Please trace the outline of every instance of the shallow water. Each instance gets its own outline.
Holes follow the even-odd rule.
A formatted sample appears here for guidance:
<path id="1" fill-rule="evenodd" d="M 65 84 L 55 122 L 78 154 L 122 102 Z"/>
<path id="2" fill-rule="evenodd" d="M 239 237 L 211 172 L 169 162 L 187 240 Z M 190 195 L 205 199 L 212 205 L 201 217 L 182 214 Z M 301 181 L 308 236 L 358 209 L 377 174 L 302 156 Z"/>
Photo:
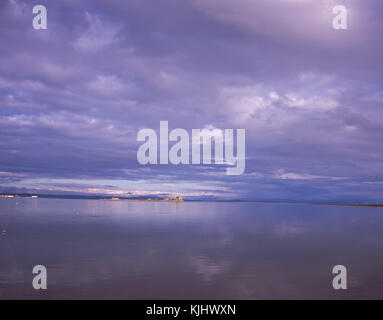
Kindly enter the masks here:
<path id="1" fill-rule="evenodd" d="M 383 298 L 383 208 L 331 206 L 295 204 L 197 202 L 172 203 L 84 200 L 33 199 L 0 199 L 0 299 L 17 299 L 21 298 L 40 299 L 299 299 L 306 299 Z M 346 265 L 348 273 L 348 290 L 335 291 L 332 287 L 332 267 L 339 264 Z M 48 271 L 48 290 L 37 290 L 32 289 L 32 269 L 34 265 L 45 265 Z"/>

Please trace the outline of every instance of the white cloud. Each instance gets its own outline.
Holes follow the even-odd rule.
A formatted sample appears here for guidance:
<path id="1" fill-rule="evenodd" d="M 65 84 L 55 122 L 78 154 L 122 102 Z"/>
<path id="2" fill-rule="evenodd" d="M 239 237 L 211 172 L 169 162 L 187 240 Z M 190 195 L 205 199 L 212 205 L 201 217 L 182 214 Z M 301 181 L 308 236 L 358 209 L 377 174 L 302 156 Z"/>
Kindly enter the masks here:
<path id="1" fill-rule="evenodd" d="M 292 82 L 294 90 L 290 89 L 268 88 L 262 85 L 234 86 L 221 87 L 219 98 L 220 103 L 226 107 L 225 111 L 235 123 L 245 125 L 249 122 L 256 123 L 258 127 L 265 125 L 269 127 L 279 127 L 293 122 L 306 116 L 307 112 L 318 113 L 324 113 L 334 110 L 339 107 L 338 99 L 341 92 L 342 88 L 337 87 L 336 79 L 330 76 L 326 76 L 309 74 L 299 75 L 296 80 Z M 305 89 L 296 89 L 297 87 Z"/>
<path id="2" fill-rule="evenodd" d="M 163 72 L 163 71 L 159 73 L 158 78 L 158 82 L 159 86 L 164 87 L 172 87 L 178 83 L 178 77 L 175 75 L 167 72 Z"/>
<path id="3" fill-rule="evenodd" d="M 276 171 L 273 175 L 274 179 L 289 180 L 312 180 L 316 179 L 337 180 L 343 180 L 348 178 L 342 177 L 332 177 L 328 176 L 316 175 L 305 173 L 285 172 L 286 171 L 280 169 Z"/>
<path id="4" fill-rule="evenodd" d="M 74 47 L 79 50 L 83 50 L 87 51 L 98 50 L 110 45 L 116 40 L 116 35 L 119 29 L 109 24 L 104 21 L 101 21 L 99 17 L 86 12 L 86 19 L 89 25 L 88 29 L 74 42 Z"/>
<path id="5" fill-rule="evenodd" d="M 331 22 L 333 17 L 332 8 L 337 4 L 335 0 L 259 0 L 196 0 L 197 7 L 212 17 L 224 23 L 235 26 L 240 29 L 254 34 L 268 37 L 275 40 L 284 42 L 291 38 L 302 41 L 318 42 L 322 44 L 334 46 L 341 45 L 341 43 L 333 31 Z M 358 21 L 358 16 L 354 11 L 353 20 L 356 24 Z M 350 1 L 347 5 L 348 8 L 355 7 L 355 4 Z M 354 40 L 350 37 L 342 41 Z"/>
<path id="6" fill-rule="evenodd" d="M 118 91 L 122 89 L 124 87 L 121 81 L 114 75 L 109 76 L 99 75 L 96 79 L 92 80 L 89 84 L 89 88 L 96 91 L 101 92 L 109 92 L 107 93 Z"/>

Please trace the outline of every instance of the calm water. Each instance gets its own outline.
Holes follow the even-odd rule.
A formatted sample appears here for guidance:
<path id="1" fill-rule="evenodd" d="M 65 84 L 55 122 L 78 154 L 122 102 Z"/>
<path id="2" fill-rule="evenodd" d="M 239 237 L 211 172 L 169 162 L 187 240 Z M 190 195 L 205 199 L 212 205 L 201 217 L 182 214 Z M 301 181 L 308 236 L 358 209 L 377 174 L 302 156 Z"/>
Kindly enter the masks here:
<path id="1" fill-rule="evenodd" d="M 30 298 L 43 299 L 80 298 L 113 299 L 252 299 L 383 298 L 383 208 L 327 206 L 317 206 L 298 204 L 218 203 L 205 202 L 164 203 L 80 200 L 32 199 L 0 199 L 0 299 Z M 332 267 L 339 263 L 348 267 L 348 290 L 340 292 L 332 289 Z M 48 270 L 48 290 L 32 290 L 32 267 L 39 264 L 45 265 Z"/>

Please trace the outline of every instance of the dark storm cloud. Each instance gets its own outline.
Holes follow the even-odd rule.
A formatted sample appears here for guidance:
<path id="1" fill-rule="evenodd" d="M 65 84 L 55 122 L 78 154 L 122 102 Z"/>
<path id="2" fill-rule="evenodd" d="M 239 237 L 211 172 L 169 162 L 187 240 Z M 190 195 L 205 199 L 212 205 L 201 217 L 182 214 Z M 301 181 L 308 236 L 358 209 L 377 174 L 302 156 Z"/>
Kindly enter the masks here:
<path id="1" fill-rule="evenodd" d="M 3 190 L 38 190 L 111 194 L 143 195 L 182 193 L 190 197 L 272 200 L 380 200 L 383 189 L 382 159 L 383 119 L 382 43 L 381 38 L 383 5 L 378 1 L 285 0 L 233 1 L 225 0 L 42 1 L 48 10 L 48 30 L 35 31 L 32 27 L 32 2 L 19 0 L 7 0 L 0 3 L 0 182 Z M 223 166 L 139 166 L 136 158 L 138 130 L 145 127 L 159 130 L 159 120 L 168 120 L 170 128 L 246 128 L 246 174 L 236 177 L 226 175 Z M 349 29 L 345 32 L 332 30 L 332 6 L 344 3 L 349 9 Z"/>

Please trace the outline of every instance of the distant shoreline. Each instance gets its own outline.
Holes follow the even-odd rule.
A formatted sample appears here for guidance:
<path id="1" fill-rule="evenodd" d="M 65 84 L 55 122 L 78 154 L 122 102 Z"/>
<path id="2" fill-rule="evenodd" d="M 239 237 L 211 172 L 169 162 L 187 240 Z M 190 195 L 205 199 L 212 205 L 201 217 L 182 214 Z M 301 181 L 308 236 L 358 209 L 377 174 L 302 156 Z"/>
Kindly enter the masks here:
<path id="1" fill-rule="evenodd" d="M 371 207 L 383 207 L 383 204 L 367 204 L 349 203 L 309 203 L 312 205 L 320 205 L 337 206 L 354 206 Z"/>
<path id="2" fill-rule="evenodd" d="M 132 198 L 106 197 L 96 196 L 92 197 L 92 196 L 88 197 L 80 196 L 58 196 L 42 195 L 20 194 L 0 194 L 0 199 L 23 199 L 27 198 L 34 199 L 52 199 L 75 200 L 92 200 L 115 201 L 137 201 L 160 202 L 183 202 L 185 201 L 182 196 L 177 196 L 174 198 Z"/>
<path id="3" fill-rule="evenodd" d="M 98 199 L 96 200 L 111 201 L 140 201 L 157 202 L 184 202 L 184 200 L 174 199 L 136 199 L 118 198 L 101 198 L 103 199 Z"/>
<path id="4" fill-rule="evenodd" d="M 0 193 L 0 199 L 20 199 L 24 198 L 41 199 L 52 199 L 75 200 L 92 200 L 115 201 L 133 201 L 156 202 L 178 202 L 176 203 L 185 202 L 230 202 L 253 203 L 272 203 L 279 204 L 283 203 L 290 204 L 321 205 L 334 206 L 347 206 L 370 207 L 383 207 L 383 203 L 348 203 L 314 202 L 292 201 L 265 201 L 243 200 L 221 200 L 213 199 L 209 200 L 203 199 L 183 199 L 182 197 L 170 198 L 123 198 L 114 197 L 108 198 L 100 196 L 79 196 L 73 195 L 71 196 L 67 195 L 63 196 L 57 195 L 44 195 L 22 194 L 8 194 Z"/>

